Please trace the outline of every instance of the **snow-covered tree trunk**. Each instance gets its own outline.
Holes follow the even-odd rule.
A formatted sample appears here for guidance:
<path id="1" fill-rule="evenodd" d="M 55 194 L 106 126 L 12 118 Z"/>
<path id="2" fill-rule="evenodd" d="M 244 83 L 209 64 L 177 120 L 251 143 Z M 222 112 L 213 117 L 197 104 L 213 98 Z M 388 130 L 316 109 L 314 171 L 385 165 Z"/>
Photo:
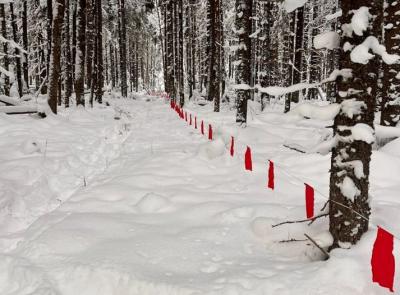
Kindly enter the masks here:
<path id="1" fill-rule="evenodd" d="M 391 126 L 395 126 L 400 120 L 400 64 L 398 63 L 393 65 L 384 65 L 383 88 L 381 123 L 382 125 Z M 399 52 L 400 44 L 400 2 L 398 1 L 388 0 L 385 11 L 385 44 L 388 52 L 393 54 Z"/>
<path id="2" fill-rule="evenodd" d="M 260 58 L 261 70 L 260 81 L 261 87 L 266 87 L 272 85 L 271 80 L 272 70 L 273 64 L 271 52 L 271 29 L 273 24 L 272 9 L 272 5 L 271 0 L 266 0 L 262 5 L 262 14 L 261 33 L 262 33 L 261 37 L 262 41 L 261 45 L 262 49 L 262 54 Z M 266 101 L 269 102 L 270 98 L 267 93 L 261 93 L 261 99 L 262 109 L 264 109 Z"/>
<path id="3" fill-rule="evenodd" d="M 60 87 L 59 80 L 60 82 L 61 62 L 61 54 L 62 32 L 65 4 L 64 0 L 56 0 L 55 4 L 52 26 L 52 46 L 50 62 L 49 71 L 50 69 L 49 84 L 49 93 L 48 102 L 51 109 L 53 113 L 57 114 L 57 105 Z"/>
<path id="4" fill-rule="evenodd" d="M 22 97 L 23 93 L 22 73 L 21 60 L 21 53 L 20 49 L 16 47 L 15 50 L 15 57 L 16 71 L 18 91 L 19 97 Z M 14 5 L 11 1 L 10 6 L 11 21 L 12 27 L 13 39 L 16 44 L 20 43 L 19 42 L 18 37 L 18 33 L 17 22 L 14 11 Z"/>
<path id="5" fill-rule="evenodd" d="M 236 122 L 242 124 L 246 124 L 247 120 L 247 104 L 251 94 L 250 83 L 251 85 L 251 39 L 250 37 L 252 20 L 251 22 L 252 10 L 252 0 L 236 0 L 236 5 L 235 28 L 238 39 L 237 59 L 236 78 L 236 110 L 237 108 Z"/>
<path id="6" fill-rule="evenodd" d="M 342 0 L 341 6 L 343 13 L 341 20 L 343 30 L 342 43 L 342 50 L 340 54 L 340 68 L 351 72 L 352 76 L 338 79 L 338 93 L 337 100 L 341 105 L 341 109 L 334 122 L 334 132 L 337 142 L 332 154 L 329 213 L 330 219 L 330 231 L 333 237 L 333 243 L 332 248 L 341 247 L 347 247 L 358 242 L 363 234 L 368 230 L 368 220 L 370 215 L 369 184 L 370 165 L 372 145 L 374 138 L 374 121 L 375 99 L 378 78 L 376 70 L 379 63 L 377 57 L 365 62 L 359 61 L 360 55 L 354 56 L 349 49 L 349 45 L 358 46 L 362 44 L 368 36 L 377 36 L 381 33 L 382 17 L 382 1 L 361 0 L 357 1 L 349 0 Z"/>

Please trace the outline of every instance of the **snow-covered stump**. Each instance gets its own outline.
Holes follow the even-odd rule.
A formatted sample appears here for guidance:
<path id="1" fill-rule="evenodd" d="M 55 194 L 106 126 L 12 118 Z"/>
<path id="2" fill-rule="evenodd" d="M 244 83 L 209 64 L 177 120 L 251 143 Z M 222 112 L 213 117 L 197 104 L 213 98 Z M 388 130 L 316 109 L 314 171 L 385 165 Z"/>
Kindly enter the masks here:
<path id="1" fill-rule="evenodd" d="M 349 0 L 342 1 L 343 16 L 341 20 L 343 27 L 342 49 L 340 59 L 340 69 L 352 69 L 352 77 L 345 79 L 339 76 L 337 101 L 341 103 L 341 109 L 334 122 L 334 130 L 337 144 L 332 153 L 330 188 L 330 231 L 334 239 L 332 247 L 347 247 L 358 242 L 363 234 L 368 230 L 370 212 L 369 197 L 369 179 L 372 144 L 375 140 L 373 120 L 378 77 L 377 72 L 379 61 L 375 56 L 368 53 L 370 49 L 375 50 L 369 47 L 361 50 L 366 45 L 365 40 L 380 33 L 382 20 L 382 2 L 366 0 L 355 1 Z"/>

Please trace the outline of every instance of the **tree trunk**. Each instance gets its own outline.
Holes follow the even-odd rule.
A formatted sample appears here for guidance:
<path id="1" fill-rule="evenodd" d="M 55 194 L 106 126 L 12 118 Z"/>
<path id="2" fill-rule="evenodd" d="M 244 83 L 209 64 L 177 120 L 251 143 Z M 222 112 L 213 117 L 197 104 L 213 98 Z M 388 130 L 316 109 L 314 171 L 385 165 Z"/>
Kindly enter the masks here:
<path id="1" fill-rule="evenodd" d="M 17 81 L 19 98 L 20 97 L 24 96 L 23 95 L 22 71 L 21 62 L 22 55 L 21 51 L 17 48 L 15 48 L 15 57 L 16 67 Z M 17 28 L 16 18 L 14 12 L 14 7 L 13 3 L 10 3 L 10 7 L 11 21 L 12 26 L 13 38 L 15 43 L 18 44 L 18 37 L 17 33 L 18 29 Z"/>
<path id="2" fill-rule="evenodd" d="M 6 19 L 5 8 L 5 4 L 0 4 L 0 9 L 1 29 L 3 38 L 7 39 L 7 32 Z M 4 59 L 3 57 L 4 64 L 4 69 L 9 72 L 9 68 L 8 47 L 8 43 L 4 41 L 3 46 Z M 10 95 L 10 79 L 6 74 L 4 77 L 4 83 L 3 90 L 5 95 L 8 96 Z"/>
<path id="3" fill-rule="evenodd" d="M 251 32 L 252 0 L 236 0 L 236 14 L 235 23 L 239 46 L 237 50 L 237 59 L 238 63 L 236 75 L 236 92 L 237 96 L 236 101 L 236 110 L 237 108 L 236 122 L 242 124 L 246 124 L 247 120 L 247 103 L 250 98 L 251 68 L 251 41 L 250 36 Z"/>
<path id="4" fill-rule="evenodd" d="M 119 36 L 120 59 L 119 63 L 120 69 L 121 92 L 122 97 L 127 97 L 128 90 L 127 79 L 127 55 L 126 32 L 126 19 L 125 4 L 125 0 L 118 0 L 119 8 Z"/>
<path id="5" fill-rule="evenodd" d="M 208 31 L 209 37 L 208 36 L 209 43 L 208 48 L 209 52 L 208 57 L 209 62 L 208 67 L 209 72 L 208 75 L 209 86 L 208 93 L 208 101 L 214 101 L 214 111 L 219 113 L 220 95 L 220 57 L 218 47 L 220 46 L 216 43 L 220 43 L 219 24 L 219 0 L 208 0 L 209 10 L 208 17 L 209 27 Z"/>
<path id="6" fill-rule="evenodd" d="M 22 36 L 23 40 L 23 47 L 25 51 L 23 54 L 24 55 L 23 62 L 23 72 L 25 88 L 28 93 L 29 89 L 29 82 L 28 53 L 28 46 L 29 48 L 28 41 L 28 10 L 27 1 L 29 0 L 24 0 L 23 5 L 23 13 L 22 22 L 23 32 Z"/>
<path id="7" fill-rule="evenodd" d="M 331 166 L 329 215 L 330 219 L 330 232 L 333 238 L 332 248 L 341 247 L 346 247 L 351 244 L 356 244 L 368 229 L 368 220 L 370 215 L 369 194 L 369 179 L 372 144 L 374 136 L 374 121 L 375 99 L 378 77 L 376 71 L 380 62 L 376 57 L 372 59 L 365 65 L 352 62 L 350 56 L 350 51 L 340 51 L 340 69 L 348 69 L 352 71 L 352 77 L 347 79 L 342 77 L 338 79 L 338 89 L 337 102 L 341 103 L 342 107 L 334 122 L 334 132 L 338 145 L 333 149 Z M 354 14 L 362 5 L 368 8 L 373 18 L 371 19 L 372 25 L 364 32 L 353 32 L 352 37 L 349 33 L 342 37 L 342 49 L 347 42 L 355 46 L 362 44 L 367 36 L 376 36 L 380 35 L 383 18 L 382 1 L 358 0 L 342 0 L 343 16 L 341 20 L 341 24 L 349 24 Z M 355 130 L 361 130 L 369 136 L 358 137 Z"/>
<path id="8" fill-rule="evenodd" d="M 66 0 L 65 7 L 65 24 L 64 28 L 65 36 L 65 51 L 66 65 L 65 70 L 66 68 L 65 77 L 65 106 L 67 109 L 70 105 L 70 98 L 72 94 L 73 88 L 73 63 L 71 47 L 70 23 L 70 0 Z"/>
<path id="9" fill-rule="evenodd" d="M 77 105 L 81 105 L 85 106 L 84 86 L 85 78 L 85 52 L 86 44 L 85 39 L 86 17 L 86 0 L 78 0 L 77 15 L 77 38 L 75 68 L 76 72 L 75 73 L 75 87 L 76 99 Z"/>
<path id="10" fill-rule="evenodd" d="M 102 4 L 101 0 L 96 0 L 96 28 L 96 62 L 97 60 L 96 67 L 96 90 L 95 88 L 96 94 L 96 101 L 101 104 L 102 102 L 104 82 L 104 76 L 103 53 L 103 33 L 102 29 L 103 25 L 102 8 Z"/>
<path id="11" fill-rule="evenodd" d="M 398 63 L 393 65 L 388 65 L 384 64 L 383 91 L 381 119 L 381 125 L 388 126 L 396 126 L 400 119 L 400 81 L 398 76 L 400 71 L 400 64 Z M 400 28 L 400 14 L 398 13 L 400 10 L 400 2 L 396 1 L 387 1 L 389 2 L 385 10 L 385 45 L 388 52 L 394 54 L 398 53 L 400 46 L 399 32 Z"/>
<path id="12" fill-rule="evenodd" d="M 299 7 L 296 12 L 296 23 L 295 48 L 293 66 L 294 64 L 293 71 L 293 84 L 297 84 L 301 83 L 301 78 L 303 49 L 304 19 L 304 7 Z M 299 102 L 300 91 L 292 93 L 291 101 L 297 103 Z"/>
<path id="13" fill-rule="evenodd" d="M 178 20 L 179 26 L 178 28 L 179 32 L 178 36 L 179 40 L 179 63 L 178 61 L 179 66 L 178 70 L 179 74 L 179 83 L 178 83 L 180 102 L 181 107 L 183 107 L 185 103 L 184 88 L 184 44 L 183 23 L 183 0 L 179 0 L 178 5 Z"/>
<path id="14" fill-rule="evenodd" d="M 54 13 L 52 25 L 52 39 L 53 45 L 49 68 L 50 72 L 49 81 L 49 95 L 48 102 L 51 109 L 53 113 L 57 114 L 57 100 L 59 92 L 59 86 L 61 67 L 61 52 L 62 34 L 62 30 L 64 15 L 65 4 L 64 0 L 56 0 Z"/>

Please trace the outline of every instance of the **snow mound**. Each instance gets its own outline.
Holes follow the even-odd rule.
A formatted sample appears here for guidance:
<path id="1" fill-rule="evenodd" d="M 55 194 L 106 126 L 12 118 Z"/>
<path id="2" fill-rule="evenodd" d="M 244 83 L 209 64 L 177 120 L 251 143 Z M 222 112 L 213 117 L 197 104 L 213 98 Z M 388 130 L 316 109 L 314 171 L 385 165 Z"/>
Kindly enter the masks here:
<path id="1" fill-rule="evenodd" d="M 167 207 L 170 203 L 168 199 L 160 195 L 153 193 L 149 193 L 142 197 L 142 198 L 136 205 L 140 212 L 145 213 L 157 213 L 161 211 Z"/>
<path id="2" fill-rule="evenodd" d="M 390 142 L 380 149 L 380 151 L 397 157 L 400 157 L 400 138 L 397 139 Z"/>
<path id="3" fill-rule="evenodd" d="M 219 138 L 217 139 L 202 145 L 200 147 L 197 154 L 202 158 L 208 159 L 211 160 L 219 157 L 225 154 L 226 152 L 226 147 L 224 141 Z"/>
<path id="4" fill-rule="evenodd" d="M 320 106 L 307 103 L 303 103 L 298 106 L 288 113 L 288 114 L 293 115 L 299 115 L 303 117 L 307 117 L 307 118 L 323 120 L 324 121 L 329 120 L 333 120 L 338 113 L 339 113 L 341 105 L 337 104 L 332 104 L 324 106 Z"/>

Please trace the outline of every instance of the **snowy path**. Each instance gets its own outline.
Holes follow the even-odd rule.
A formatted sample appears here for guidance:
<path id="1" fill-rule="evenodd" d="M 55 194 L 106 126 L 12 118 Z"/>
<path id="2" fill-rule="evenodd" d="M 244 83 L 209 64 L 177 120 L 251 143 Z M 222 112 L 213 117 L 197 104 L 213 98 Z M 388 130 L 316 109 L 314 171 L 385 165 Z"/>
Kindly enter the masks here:
<path id="1" fill-rule="evenodd" d="M 24 239 L 12 253 L 0 256 L 3 262 L 0 266 L 0 294 L 92 295 L 133 294 L 144 295 L 193 294 L 325 294 L 329 290 L 331 294 L 380 294 L 368 292 L 363 284 L 352 287 L 346 286 L 337 289 L 337 280 L 362 277 L 365 271 L 338 251 L 338 258 L 347 266 L 344 270 L 335 262 L 309 262 L 313 252 L 307 253 L 305 244 L 278 244 L 277 240 L 289 238 L 289 229 L 273 233 L 269 226 L 276 216 L 285 215 L 293 206 L 279 204 L 274 193 L 269 192 L 261 185 L 264 175 L 244 173 L 241 161 L 230 160 L 229 156 L 205 157 L 207 149 L 218 151 L 218 142 L 210 143 L 195 130 L 187 127 L 161 102 L 136 101 L 126 105 L 134 118 L 131 135 L 125 142 L 120 156 L 111 165 L 107 171 L 73 196 L 56 210 L 42 217 L 27 230 Z"/>

